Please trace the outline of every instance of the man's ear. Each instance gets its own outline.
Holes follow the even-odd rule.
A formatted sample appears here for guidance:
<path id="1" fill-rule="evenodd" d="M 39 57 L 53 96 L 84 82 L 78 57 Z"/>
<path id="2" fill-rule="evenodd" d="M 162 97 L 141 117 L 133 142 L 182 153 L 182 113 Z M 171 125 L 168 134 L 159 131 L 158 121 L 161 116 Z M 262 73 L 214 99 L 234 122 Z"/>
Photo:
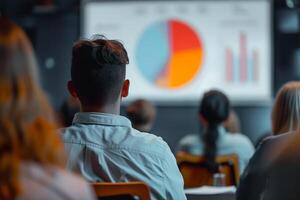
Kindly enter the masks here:
<path id="1" fill-rule="evenodd" d="M 73 82 L 70 80 L 69 82 L 68 80 L 67 88 L 68 86 L 68 90 L 71 96 L 75 98 L 78 98 L 77 90 L 76 89 Z"/>
<path id="2" fill-rule="evenodd" d="M 123 83 L 121 94 L 121 97 L 127 97 L 129 93 L 129 90 L 130 82 L 127 78 Z"/>

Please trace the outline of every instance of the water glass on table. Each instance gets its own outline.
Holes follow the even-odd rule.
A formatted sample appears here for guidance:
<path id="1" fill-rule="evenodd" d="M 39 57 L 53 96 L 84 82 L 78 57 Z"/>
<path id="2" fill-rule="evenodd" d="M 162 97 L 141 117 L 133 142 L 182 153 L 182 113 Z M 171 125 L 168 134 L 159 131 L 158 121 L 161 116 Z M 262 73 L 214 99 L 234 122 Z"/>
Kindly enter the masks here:
<path id="1" fill-rule="evenodd" d="M 218 187 L 222 187 L 226 186 L 225 178 L 225 174 L 221 173 L 216 173 L 214 174 L 213 175 L 213 186 Z"/>

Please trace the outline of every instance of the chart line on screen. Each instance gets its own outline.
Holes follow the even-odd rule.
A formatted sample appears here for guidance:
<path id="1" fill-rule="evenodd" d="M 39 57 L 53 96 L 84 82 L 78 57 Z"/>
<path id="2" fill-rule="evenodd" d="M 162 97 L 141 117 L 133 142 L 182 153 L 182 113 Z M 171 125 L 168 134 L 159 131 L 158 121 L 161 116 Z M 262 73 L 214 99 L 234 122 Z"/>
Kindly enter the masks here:
<path id="1" fill-rule="evenodd" d="M 185 86 L 195 78 L 201 70 L 204 56 L 203 45 L 198 33 L 193 30 L 191 26 L 181 21 L 172 19 L 162 22 L 158 22 L 151 25 L 144 31 L 138 44 L 136 56 L 139 68 L 143 76 L 153 85 L 161 88 L 170 89 L 177 89 Z"/>

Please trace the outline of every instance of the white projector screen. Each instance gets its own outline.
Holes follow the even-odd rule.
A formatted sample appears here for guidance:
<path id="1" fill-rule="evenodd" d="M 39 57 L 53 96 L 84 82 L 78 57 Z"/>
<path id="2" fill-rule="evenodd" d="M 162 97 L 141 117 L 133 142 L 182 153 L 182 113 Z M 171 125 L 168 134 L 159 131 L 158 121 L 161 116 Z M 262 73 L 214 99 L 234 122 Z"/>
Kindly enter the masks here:
<path id="1" fill-rule="evenodd" d="M 160 1 L 84 1 L 82 7 L 82 38 L 89 38 L 95 34 L 101 34 L 110 39 L 116 39 L 122 41 L 129 54 L 130 63 L 127 67 L 127 78 L 131 80 L 131 85 L 129 99 L 144 98 L 158 102 L 183 102 L 192 101 L 197 102 L 202 94 L 209 89 L 219 89 L 223 91 L 235 102 L 263 102 L 268 101 L 272 98 L 271 87 L 272 72 L 271 61 L 271 4 L 269 0 L 243 0 L 239 1 L 221 0 L 204 0 Z"/>

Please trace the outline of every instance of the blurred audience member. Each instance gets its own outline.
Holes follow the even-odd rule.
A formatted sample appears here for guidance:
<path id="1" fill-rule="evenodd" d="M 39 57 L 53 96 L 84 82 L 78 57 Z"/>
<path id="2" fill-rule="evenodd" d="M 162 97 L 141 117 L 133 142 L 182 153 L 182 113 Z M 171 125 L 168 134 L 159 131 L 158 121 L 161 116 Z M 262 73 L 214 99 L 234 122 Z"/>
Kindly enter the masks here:
<path id="1" fill-rule="evenodd" d="M 143 99 L 140 99 L 133 102 L 127 107 L 127 111 L 126 112 L 127 116 L 130 120 L 132 122 L 133 128 L 134 128 L 142 132 L 150 132 L 152 128 L 156 115 L 156 109 L 152 103 L 148 101 Z"/>
<path id="2" fill-rule="evenodd" d="M 250 159 L 254 152 L 254 148 L 252 143 L 248 138 L 241 134 L 231 134 L 225 131 L 223 123 L 228 119 L 231 108 L 230 103 L 226 95 L 219 91 L 215 90 L 212 90 L 205 93 L 200 103 L 199 112 L 199 121 L 204 127 L 204 134 L 196 134 L 187 136 L 180 141 L 178 150 L 187 152 L 192 154 L 199 155 L 203 155 L 207 157 L 207 163 L 210 169 L 210 171 L 214 173 L 218 171 L 218 166 L 215 161 L 216 155 L 237 154 L 239 158 L 240 170 L 242 172 Z"/>
<path id="3" fill-rule="evenodd" d="M 38 74 L 34 55 L 31 44 L 23 31 L 17 25 L 10 21 L 0 17 L 0 167 L 0 175 L 1 179 L 0 190 L 0 199 L 69 199 L 95 199 L 87 184 L 82 180 L 62 170 L 63 164 L 63 146 L 55 132 L 55 124 L 53 120 L 53 113 L 45 96 L 38 83 Z"/>
<path id="4" fill-rule="evenodd" d="M 289 82 L 280 89 L 276 97 L 272 113 L 272 131 L 275 136 L 271 136 L 262 141 L 241 178 L 241 182 L 237 192 L 237 200 L 243 200 L 261 199 L 268 200 L 279 200 L 283 199 L 288 200 L 300 199 L 299 185 L 300 179 L 299 166 L 300 168 L 300 132 L 300 82 Z"/>
<path id="5" fill-rule="evenodd" d="M 245 171 L 241 177 L 240 183 L 237 192 L 237 200 L 253 200 L 257 199 L 268 200 L 296 200 L 300 199 L 300 191 L 299 189 L 300 175 L 299 171 L 300 167 L 300 131 L 282 134 L 277 136 L 271 136 L 263 141 L 251 159 Z"/>
<path id="6" fill-rule="evenodd" d="M 248 139 L 247 135 L 241 134 L 241 130 L 240 119 L 237 114 L 232 107 L 228 118 L 223 124 L 224 127 L 227 132 L 231 134 L 239 134 L 241 138 L 242 137 L 244 137 L 247 141 Z M 261 141 L 271 135 L 270 134 L 266 132 L 257 140 L 254 146 L 256 148 L 257 146 Z"/>
<path id="7" fill-rule="evenodd" d="M 293 131 L 300 130 L 300 82 L 288 82 L 280 89 L 276 96 L 273 107 L 272 114 L 272 131 L 265 132 L 256 142 L 256 148 L 267 138 L 272 135 L 277 135 Z"/>
<path id="8" fill-rule="evenodd" d="M 176 161 L 169 147 L 161 138 L 151 134 L 144 133 L 132 128 L 131 123 L 126 117 L 120 116 L 120 103 L 122 98 L 128 96 L 129 84 L 129 80 L 125 80 L 126 65 L 129 62 L 126 50 L 120 42 L 113 40 L 108 40 L 102 37 L 98 37 L 93 40 L 82 40 L 76 43 L 73 48 L 72 58 L 71 75 L 72 80 L 68 84 L 69 92 L 75 97 L 79 98 L 81 105 L 81 112 L 76 114 L 72 126 L 63 130 L 63 138 L 68 154 L 68 159 L 67 168 L 73 171 L 80 173 L 90 181 L 118 182 L 135 181 L 142 181 L 149 185 L 151 189 L 151 199 L 163 200 L 164 199 L 173 200 L 178 199 L 182 200 L 186 199 L 183 186 L 183 179 L 177 166 Z"/>
<path id="9" fill-rule="evenodd" d="M 62 126 L 67 127 L 72 125 L 72 121 L 74 117 L 75 114 L 80 111 L 80 105 L 78 99 L 71 96 L 69 96 L 63 103 L 60 109 L 60 113 L 61 123 Z"/>
<path id="10" fill-rule="evenodd" d="M 269 137 L 272 136 L 272 132 L 271 131 L 267 131 L 263 133 L 262 133 L 260 137 L 256 140 L 255 146 L 256 150 L 262 142 Z"/>
<path id="11" fill-rule="evenodd" d="M 281 88 L 277 94 L 273 108 L 272 115 L 272 131 L 274 135 L 277 135 L 285 133 L 292 131 L 300 130 L 300 82 L 290 82 L 288 83 L 287 83 Z"/>
<path id="12" fill-rule="evenodd" d="M 224 127 L 228 133 L 232 133 L 233 134 L 237 133 L 241 133 L 240 122 L 240 120 L 238 116 L 234 110 L 235 109 L 231 108 L 229 115 L 225 122 L 223 124 Z"/>

